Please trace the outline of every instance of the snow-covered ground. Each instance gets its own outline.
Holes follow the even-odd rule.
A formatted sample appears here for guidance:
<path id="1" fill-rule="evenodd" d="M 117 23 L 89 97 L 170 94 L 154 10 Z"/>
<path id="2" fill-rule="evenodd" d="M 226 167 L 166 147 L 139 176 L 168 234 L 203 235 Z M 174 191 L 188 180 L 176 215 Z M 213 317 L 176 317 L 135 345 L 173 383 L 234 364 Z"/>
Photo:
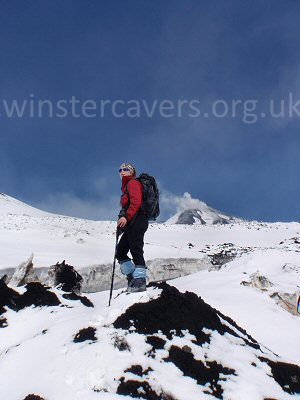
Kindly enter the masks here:
<path id="1" fill-rule="evenodd" d="M 1 248 L 0 269 L 15 267 L 28 258 L 33 252 L 35 268 L 49 266 L 64 259 L 70 264 L 78 268 L 90 265 L 111 262 L 114 254 L 116 222 L 110 221 L 93 221 L 47 213 L 36 209 L 0 193 L 0 234 Z M 215 245 L 225 243 L 232 243 L 239 246 L 262 247 L 271 247 L 278 246 L 281 241 L 300 235 L 300 223 L 278 223 L 270 224 L 255 222 L 240 221 L 239 223 L 233 223 L 225 225 L 183 225 L 151 223 L 145 237 L 145 257 L 149 260 L 157 258 L 203 258 L 201 251 L 207 245 Z"/>
<path id="2" fill-rule="evenodd" d="M 177 400 L 212 399 L 212 394 L 205 394 L 202 386 L 189 376 L 184 376 L 184 368 L 171 362 L 163 362 L 164 358 L 170 357 L 172 344 L 180 347 L 187 346 L 196 360 L 216 361 L 224 367 L 234 369 L 238 373 L 221 382 L 223 399 L 234 400 L 261 400 L 269 398 L 282 400 L 294 397 L 283 391 L 279 384 L 269 378 L 270 368 L 259 360 L 257 352 L 264 351 L 266 357 L 300 365 L 300 349 L 299 345 L 300 317 L 292 314 L 281 307 L 272 295 L 296 293 L 300 284 L 300 224 L 296 222 L 290 223 L 263 223 L 239 220 L 225 225 L 199 225 L 151 224 L 146 236 L 145 253 L 147 261 L 159 258 L 191 258 L 200 259 L 210 257 L 211 262 L 222 255 L 222 249 L 235 249 L 235 255 L 222 262 L 211 263 L 213 268 L 167 282 L 183 293 L 187 290 L 196 294 L 212 307 L 233 320 L 261 345 L 261 351 L 241 344 L 241 339 L 215 331 L 211 332 L 210 344 L 207 348 L 193 344 L 190 333 L 185 332 L 182 338 L 177 333 L 169 340 L 163 333 L 158 335 L 167 343 L 151 357 L 148 353 L 152 348 L 147 342 L 145 334 L 114 327 L 113 322 L 136 302 L 146 303 L 160 297 L 161 289 L 149 288 L 146 294 L 127 295 L 123 294 L 113 300 L 111 308 L 107 308 L 108 292 L 101 292 L 87 295 L 94 304 L 94 308 L 87 308 L 79 302 L 63 299 L 60 290 L 52 290 L 66 307 L 28 307 L 16 312 L 10 309 L 3 315 L 7 320 L 8 326 L 0 329 L 0 384 L 1 398 L 8 400 L 23 399 L 30 393 L 38 394 L 47 400 L 125 399 L 124 392 L 116 394 L 122 378 L 147 381 L 149 385 Z M 5 195 L 0 195 L 0 215 L 1 269 L 15 267 L 34 253 L 34 267 L 49 266 L 63 260 L 79 269 L 89 265 L 111 262 L 115 243 L 115 221 L 91 221 L 46 213 L 32 208 Z M 73 337 L 81 328 L 93 327 L 98 341 L 92 342 L 73 343 Z M 260 288 L 247 285 L 257 272 L 271 283 L 265 287 Z M 141 377 L 124 371 L 134 365 L 140 365 L 145 372 L 149 367 L 153 370 Z M 129 348 L 121 351 L 116 343 L 124 335 Z M 141 398 L 152 398 L 143 395 L 144 388 L 139 391 Z M 20 293 L 26 290 L 21 286 Z"/>
<path id="3" fill-rule="evenodd" d="M 252 328 L 250 333 L 239 329 L 231 320 L 190 295 L 182 297 L 172 289 L 162 296 L 160 288 L 149 288 L 146 293 L 129 295 L 116 293 L 111 308 L 107 308 L 108 292 L 102 292 L 88 295 L 95 307 L 87 307 L 78 300 L 64 299 L 61 291 L 52 288 L 62 305 L 35 308 L 31 306 L 16 312 L 9 309 L 5 314 L 8 326 L 0 330 L 0 354 L 1 372 L 0 376 L 1 398 L 8 400 L 25 399 L 27 395 L 34 393 L 46 400 L 83 400 L 101 399 L 113 400 L 125 398 L 124 393 L 134 397 L 152 400 L 191 400 L 219 398 L 229 400 L 262 400 L 268 398 L 286 400 L 295 397 L 287 384 L 280 385 L 275 381 L 276 369 L 272 371 L 268 362 L 280 363 L 296 362 L 299 352 L 297 341 L 300 322 L 274 307 L 268 299 L 247 293 L 241 297 L 237 288 L 231 294 L 231 302 L 225 288 L 221 291 L 218 280 L 213 290 L 219 292 L 215 297 L 211 293 L 211 283 L 203 291 L 205 275 L 199 274 L 172 281 L 175 286 L 201 293 L 205 299 L 210 299 L 215 306 L 220 296 L 225 295 L 220 302 L 228 311 L 227 316 Z M 300 368 L 281 365 L 282 373 L 300 390 Z M 262 337 L 267 345 L 261 344 Z M 277 322 L 275 332 L 274 318 Z M 291 393 L 286 393 L 282 386 Z M 292 333 L 287 336 L 289 329 Z"/>

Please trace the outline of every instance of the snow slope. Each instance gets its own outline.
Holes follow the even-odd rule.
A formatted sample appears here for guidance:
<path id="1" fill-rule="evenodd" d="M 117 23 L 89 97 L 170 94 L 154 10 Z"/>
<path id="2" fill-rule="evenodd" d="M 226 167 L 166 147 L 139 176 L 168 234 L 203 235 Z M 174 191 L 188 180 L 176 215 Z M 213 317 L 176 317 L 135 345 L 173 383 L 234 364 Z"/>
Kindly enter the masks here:
<path id="1" fill-rule="evenodd" d="M 206 359 L 239 372 L 224 381 L 218 376 L 222 390 L 221 398 L 235 400 L 292 399 L 272 377 L 270 366 L 260 360 L 261 351 L 273 361 L 300 364 L 300 349 L 299 345 L 300 318 L 283 309 L 276 300 L 277 295 L 298 293 L 300 284 L 300 223 L 263 223 L 252 221 L 237 221 L 224 225 L 205 225 L 151 224 L 146 236 L 145 255 L 148 260 L 175 258 L 205 260 L 211 265 L 208 269 L 168 282 L 183 293 L 187 290 L 196 294 L 219 312 L 218 317 L 223 325 L 226 315 L 258 342 L 260 349 L 255 349 L 245 341 L 245 333 L 239 331 L 238 338 L 215 327 L 209 334 L 211 338 L 209 346 L 193 344 L 192 333 L 185 332 L 182 337 L 177 331 L 173 338 L 165 338 L 166 334 L 150 334 L 165 340 L 163 348 L 155 350 L 154 358 L 150 355 L 151 348 L 146 337 L 149 333 L 113 326 L 114 321 L 136 302 L 146 303 L 159 298 L 162 289 L 149 288 L 145 294 L 129 296 L 122 294 L 114 299 L 111 308 L 107 308 L 108 291 L 87 295 L 95 307 L 86 307 L 78 301 L 66 300 L 58 289 L 52 289 L 63 305 L 37 308 L 30 306 L 17 312 L 4 305 L 4 313 L 8 326 L 0 329 L 0 360 L 1 366 L 0 387 L 6 400 L 24 399 L 29 393 L 36 393 L 47 400 L 116 399 L 123 398 L 127 390 L 137 390 L 140 395 L 150 399 L 147 385 L 126 384 L 127 380 L 145 382 L 159 393 L 167 393 L 176 400 L 215 398 L 211 374 L 206 383 L 210 396 L 195 377 L 188 376 L 184 366 L 186 358 L 193 363 L 196 371 L 204 367 L 194 361 Z M 64 259 L 78 269 L 93 264 L 110 262 L 114 249 L 115 221 L 91 221 L 40 212 L 5 196 L 0 205 L 7 207 L 5 212 L 0 212 L 1 268 L 16 266 L 34 251 L 34 267 L 48 266 Z M 97 341 L 72 342 L 77 332 L 86 327 L 94 328 Z M 249 284 L 257 272 L 270 283 L 264 287 L 253 287 Z M 127 372 L 133 365 L 140 365 L 142 370 L 134 368 Z M 24 293 L 26 288 L 19 287 L 17 292 Z M 200 320 L 207 311 L 199 312 Z M 162 360 L 168 357 L 173 360 L 169 362 Z M 19 385 L 14 385 L 17 374 Z M 168 303 L 161 308 L 168 310 Z M 194 322 L 199 317 L 193 314 Z M 121 291 L 114 291 L 115 296 Z"/>
<path id="2" fill-rule="evenodd" d="M 3 218 L 4 217 L 8 215 L 14 216 L 13 215 L 19 216 L 24 215 L 24 216 L 37 217 L 41 217 L 50 215 L 52 215 L 48 213 L 35 208 L 5 194 L 4 193 L 0 193 L 0 214 Z"/>
<path id="3" fill-rule="evenodd" d="M 184 295 L 167 285 L 149 288 L 146 293 L 129 295 L 121 294 L 113 299 L 112 307 L 107 307 L 107 291 L 88 296 L 94 307 L 84 299 L 85 305 L 79 300 L 70 300 L 58 289 L 48 290 L 28 286 L 27 291 L 19 289 L 20 293 L 31 294 L 14 302 L 22 308 L 17 312 L 8 307 L 5 316 L 8 325 L 0 330 L 0 353 L 1 371 L 0 378 L 1 398 L 8 400 L 25 399 L 27 395 L 34 393 L 46 400 L 119 399 L 133 397 L 151 400 L 191 400 L 220 398 L 226 400 L 260 400 L 270 398 L 284 400 L 295 398 L 300 392 L 300 367 L 290 363 L 288 359 L 277 356 L 236 324 L 232 319 L 212 308 L 192 293 Z M 183 285 L 194 291 L 200 290 L 194 275 L 175 282 L 177 286 Z M 284 318 L 279 313 L 279 322 L 283 324 Z M 2 287 L 1 303 L 6 289 Z M 268 321 L 264 321 L 264 329 L 268 329 Z M 30 306 L 33 302 L 40 307 Z M 6 300 L 13 298 L 6 295 Z"/>
<path id="4" fill-rule="evenodd" d="M 0 269 L 18 266 L 22 262 L 28 259 L 31 253 L 34 253 L 34 267 L 47 267 L 64 259 L 70 264 L 78 268 L 98 264 L 111 262 L 114 252 L 116 223 L 112 221 L 93 221 L 47 213 L 33 208 L 10 197 L 2 194 L 0 198 L 0 236 L 1 248 Z M 224 225 L 179 225 L 151 223 L 145 238 L 145 255 L 148 260 L 159 258 L 200 258 L 204 256 L 201 252 L 206 245 L 214 245 L 231 242 L 239 246 L 256 246 L 265 247 L 276 246 L 282 241 L 292 237 L 300 235 L 300 223 L 282 223 L 268 224 L 251 221 L 241 221 Z"/>

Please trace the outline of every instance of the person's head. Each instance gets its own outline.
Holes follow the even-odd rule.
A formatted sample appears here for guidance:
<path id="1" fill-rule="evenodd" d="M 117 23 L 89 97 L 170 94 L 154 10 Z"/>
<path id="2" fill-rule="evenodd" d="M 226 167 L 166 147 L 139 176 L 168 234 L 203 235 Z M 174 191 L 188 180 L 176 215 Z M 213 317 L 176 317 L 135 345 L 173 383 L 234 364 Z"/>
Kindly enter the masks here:
<path id="1" fill-rule="evenodd" d="M 131 164 L 127 163 L 123 163 L 120 167 L 119 169 L 119 173 L 121 178 L 124 176 L 135 176 L 136 172 L 135 167 Z"/>

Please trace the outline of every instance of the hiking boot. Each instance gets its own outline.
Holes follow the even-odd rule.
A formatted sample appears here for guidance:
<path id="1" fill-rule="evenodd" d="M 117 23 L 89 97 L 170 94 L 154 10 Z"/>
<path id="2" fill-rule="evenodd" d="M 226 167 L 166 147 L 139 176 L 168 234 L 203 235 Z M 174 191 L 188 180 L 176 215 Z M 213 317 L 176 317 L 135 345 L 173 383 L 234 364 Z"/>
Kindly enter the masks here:
<path id="1" fill-rule="evenodd" d="M 132 286 L 133 285 L 134 277 L 133 279 L 133 274 L 131 273 L 127 275 L 126 278 L 128 283 L 128 287 Z"/>
<path id="2" fill-rule="evenodd" d="M 146 291 L 146 279 L 144 278 L 135 278 L 137 279 L 133 279 L 129 282 L 127 290 L 128 293 L 133 293 Z"/>

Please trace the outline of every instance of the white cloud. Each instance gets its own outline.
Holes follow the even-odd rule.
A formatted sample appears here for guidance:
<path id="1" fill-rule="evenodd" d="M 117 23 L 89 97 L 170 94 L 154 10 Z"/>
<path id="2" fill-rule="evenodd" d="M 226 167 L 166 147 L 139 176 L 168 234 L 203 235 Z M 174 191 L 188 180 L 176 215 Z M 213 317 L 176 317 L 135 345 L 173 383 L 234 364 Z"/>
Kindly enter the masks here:
<path id="1" fill-rule="evenodd" d="M 207 205 L 198 199 L 192 198 L 190 193 L 186 192 L 181 196 L 176 195 L 168 191 L 163 189 L 160 194 L 161 217 L 168 218 L 176 213 L 181 212 L 188 209 L 200 209 Z"/>
<path id="2" fill-rule="evenodd" d="M 117 186 L 112 188 L 112 183 L 108 175 L 98 175 L 94 174 L 86 179 L 86 193 L 84 197 L 70 192 L 60 192 L 52 193 L 31 205 L 48 212 L 64 215 L 95 220 L 117 220 L 117 217 L 120 210 L 120 196 L 114 192 Z"/>
<path id="3" fill-rule="evenodd" d="M 68 193 L 57 193 L 49 196 L 42 201 L 34 204 L 34 206 L 45 211 L 65 215 L 96 220 L 116 220 L 119 210 L 119 197 L 113 196 L 108 197 L 105 202 L 99 200 L 83 199 Z"/>
<path id="4" fill-rule="evenodd" d="M 49 196 L 39 202 L 36 202 L 32 205 L 42 210 L 59 214 L 95 220 L 116 220 L 119 210 L 119 196 L 108 196 L 105 201 L 90 199 L 82 199 L 70 193 L 57 193 Z M 166 190 L 161 190 L 160 195 L 160 204 L 161 214 L 159 219 L 162 220 L 166 219 L 178 212 L 193 208 L 202 208 L 205 204 L 198 199 L 192 198 L 190 193 L 186 192 L 181 196 L 176 195 Z"/>

